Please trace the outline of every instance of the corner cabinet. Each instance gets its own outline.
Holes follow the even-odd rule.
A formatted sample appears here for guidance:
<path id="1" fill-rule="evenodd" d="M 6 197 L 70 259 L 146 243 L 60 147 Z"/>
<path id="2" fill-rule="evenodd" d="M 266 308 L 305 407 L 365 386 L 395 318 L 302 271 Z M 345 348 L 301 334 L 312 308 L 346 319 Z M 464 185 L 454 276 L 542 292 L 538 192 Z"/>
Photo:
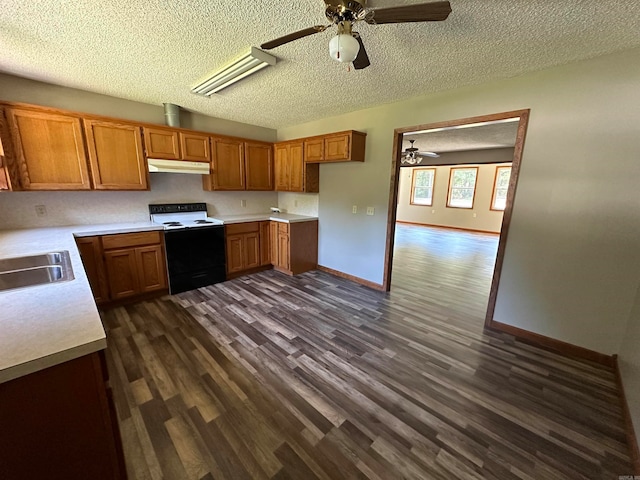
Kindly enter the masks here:
<path id="1" fill-rule="evenodd" d="M 15 165 L 22 190 L 90 190 L 91 186 L 80 119 L 75 116 L 8 107 L 4 109 L 11 136 L 15 158 Z"/>
<path id="2" fill-rule="evenodd" d="M 127 479 L 120 433 L 106 366 L 104 351 L 98 351 L 0 384 L 0 449 L 2 456 L 0 463 L 0 476 L 4 479 L 67 479 L 122 480 Z"/>
<path id="3" fill-rule="evenodd" d="M 91 167 L 94 183 L 94 188 L 100 190 L 148 190 L 148 176 L 146 162 L 143 151 L 141 127 L 133 124 L 110 122 L 106 121 L 85 119 L 84 124 Z"/>
<path id="4" fill-rule="evenodd" d="M 274 145 L 275 170 L 275 190 L 280 191 L 303 192 L 308 192 L 315 193 L 319 192 L 319 170 L 318 165 L 304 163 L 304 145 L 302 141 L 278 143 Z"/>

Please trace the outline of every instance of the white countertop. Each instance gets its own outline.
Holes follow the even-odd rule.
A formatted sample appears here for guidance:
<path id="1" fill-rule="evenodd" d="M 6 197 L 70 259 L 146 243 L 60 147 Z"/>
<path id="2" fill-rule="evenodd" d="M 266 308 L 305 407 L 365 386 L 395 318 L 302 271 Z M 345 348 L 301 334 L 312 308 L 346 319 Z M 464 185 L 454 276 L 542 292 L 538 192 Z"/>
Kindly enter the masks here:
<path id="1" fill-rule="evenodd" d="M 220 221 L 224 224 L 242 223 L 246 222 L 261 221 L 276 221 L 286 223 L 293 223 L 318 220 L 318 217 L 314 217 L 285 213 L 267 213 L 263 214 L 228 215 L 212 215 L 211 218 Z"/>
<path id="2" fill-rule="evenodd" d="M 73 236 L 83 236 L 154 230 L 162 229 L 148 222 L 127 224 L 92 225 L 0 231 L 0 258 L 6 258 L 65 250 L 69 251 L 75 280 L 10 290 L 0 291 L 0 383 L 8 381 L 66 361 L 106 348 L 106 336 Z"/>

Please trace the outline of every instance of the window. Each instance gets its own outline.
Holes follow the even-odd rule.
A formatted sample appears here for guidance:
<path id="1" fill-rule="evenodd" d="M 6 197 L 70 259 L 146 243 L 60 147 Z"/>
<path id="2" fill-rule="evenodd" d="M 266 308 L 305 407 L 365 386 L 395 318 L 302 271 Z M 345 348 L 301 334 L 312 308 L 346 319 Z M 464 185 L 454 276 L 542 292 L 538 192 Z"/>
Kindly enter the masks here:
<path id="1" fill-rule="evenodd" d="M 435 175 L 435 169 L 429 168 L 418 168 L 413 169 L 412 178 L 412 184 L 410 205 L 420 205 L 431 206 L 433 203 L 433 190 Z"/>
<path id="2" fill-rule="evenodd" d="M 506 201 L 507 195 L 511 172 L 511 166 L 501 166 L 496 168 L 491 206 L 491 210 L 495 210 L 504 211 L 506 206 Z"/>
<path id="3" fill-rule="evenodd" d="M 449 187 L 449 193 L 447 203 L 447 207 L 464 208 L 473 208 L 478 167 L 469 167 L 467 168 L 451 168 Z"/>

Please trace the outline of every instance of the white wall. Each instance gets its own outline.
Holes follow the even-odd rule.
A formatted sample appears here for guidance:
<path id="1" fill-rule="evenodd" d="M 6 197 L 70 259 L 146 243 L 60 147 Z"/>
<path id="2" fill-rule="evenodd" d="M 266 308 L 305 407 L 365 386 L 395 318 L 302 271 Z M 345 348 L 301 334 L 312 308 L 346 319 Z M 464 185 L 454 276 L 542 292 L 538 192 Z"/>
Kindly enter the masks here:
<path id="1" fill-rule="evenodd" d="M 491 210 L 491 205 L 496 168 L 500 166 L 509 166 L 512 164 L 467 164 L 460 167 L 478 167 L 475 195 L 473 208 L 453 208 L 447 207 L 447 200 L 451 166 L 445 166 L 429 167 L 436 169 L 434 187 L 433 201 L 431 206 L 419 205 L 411 205 L 411 196 L 412 176 L 415 169 L 425 167 L 404 167 L 400 170 L 397 215 L 397 221 L 423 224 L 499 233 L 501 229 L 503 215 L 502 211 Z"/>
<path id="2" fill-rule="evenodd" d="M 618 359 L 620 370 L 622 376 L 625 392 L 631 415 L 636 435 L 640 436 L 640 286 L 637 291 L 634 304 L 629 319 Z"/>
<path id="3" fill-rule="evenodd" d="M 40 226 L 137 221 L 148 220 L 148 203 L 197 202 L 207 202 L 209 215 L 269 212 L 269 207 L 278 204 L 277 192 L 203 192 L 201 175 L 193 175 L 157 173 L 150 176 L 151 191 L 137 192 L 122 191 L 114 192 L 91 191 L 85 192 L 0 192 L 0 229 L 36 227 Z M 47 84 L 0 73 L 0 100 L 29 103 L 144 122 L 164 124 L 163 107 L 135 102 L 79 90 Z M 181 112 L 182 127 L 267 141 L 276 141 L 276 130 L 185 112 Z M 34 205 L 46 205 L 47 217 L 36 217 Z M 246 207 L 240 207 L 241 200 L 246 200 Z"/>
<path id="4" fill-rule="evenodd" d="M 284 212 L 289 213 L 293 213 L 301 215 L 316 216 L 318 215 L 318 194 L 306 193 L 282 192 L 278 192 L 278 207 Z"/>
<path id="5" fill-rule="evenodd" d="M 448 91 L 278 130 L 279 141 L 348 129 L 367 132 L 366 159 L 362 164 L 329 164 L 320 166 L 319 216 L 320 220 L 319 264 L 378 283 L 382 283 L 390 171 L 394 128 L 527 108 L 532 109 L 494 318 L 498 321 L 607 354 L 618 352 L 640 279 L 640 122 L 640 49 L 635 49 L 484 85 Z M 351 215 L 351 205 L 375 206 L 376 216 Z"/>

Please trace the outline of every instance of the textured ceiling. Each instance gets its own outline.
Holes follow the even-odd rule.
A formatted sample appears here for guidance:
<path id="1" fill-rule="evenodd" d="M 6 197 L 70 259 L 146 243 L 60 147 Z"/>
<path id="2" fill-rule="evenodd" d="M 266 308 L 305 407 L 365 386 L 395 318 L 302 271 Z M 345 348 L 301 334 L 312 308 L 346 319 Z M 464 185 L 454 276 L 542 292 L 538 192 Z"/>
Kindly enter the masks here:
<path id="1" fill-rule="evenodd" d="M 280 62 L 209 99 L 192 95 L 189 89 L 220 67 L 243 54 L 250 47 L 309 26 L 325 23 L 322 0 L 236 0 L 232 3 L 212 0 L 2 0 L 0 11 L 0 71 L 47 82 L 153 104 L 172 102 L 190 110 L 213 116 L 269 127 L 277 128 L 441 90 L 498 79 L 640 45 L 640 2 L 633 0 L 451 0 L 453 12 L 445 22 L 392 25 L 357 24 L 372 62 L 371 68 L 351 72 L 328 57 L 328 43 L 334 29 L 271 50 Z M 383 7 L 422 2 L 397 0 L 371 0 L 368 7 Z"/>
<path id="2" fill-rule="evenodd" d="M 414 146 L 421 151 L 441 153 L 458 151 L 479 150 L 494 148 L 502 148 L 513 147 L 515 143 L 518 125 L 518 121 L 512 122 L 488 122 L 481 125 L 465 128 L 437 129 L 439 131 L 414 134 L 408 133 L 403 136 L 403 150 L 411 146 L 409 140 L 415 140 Z"/>

